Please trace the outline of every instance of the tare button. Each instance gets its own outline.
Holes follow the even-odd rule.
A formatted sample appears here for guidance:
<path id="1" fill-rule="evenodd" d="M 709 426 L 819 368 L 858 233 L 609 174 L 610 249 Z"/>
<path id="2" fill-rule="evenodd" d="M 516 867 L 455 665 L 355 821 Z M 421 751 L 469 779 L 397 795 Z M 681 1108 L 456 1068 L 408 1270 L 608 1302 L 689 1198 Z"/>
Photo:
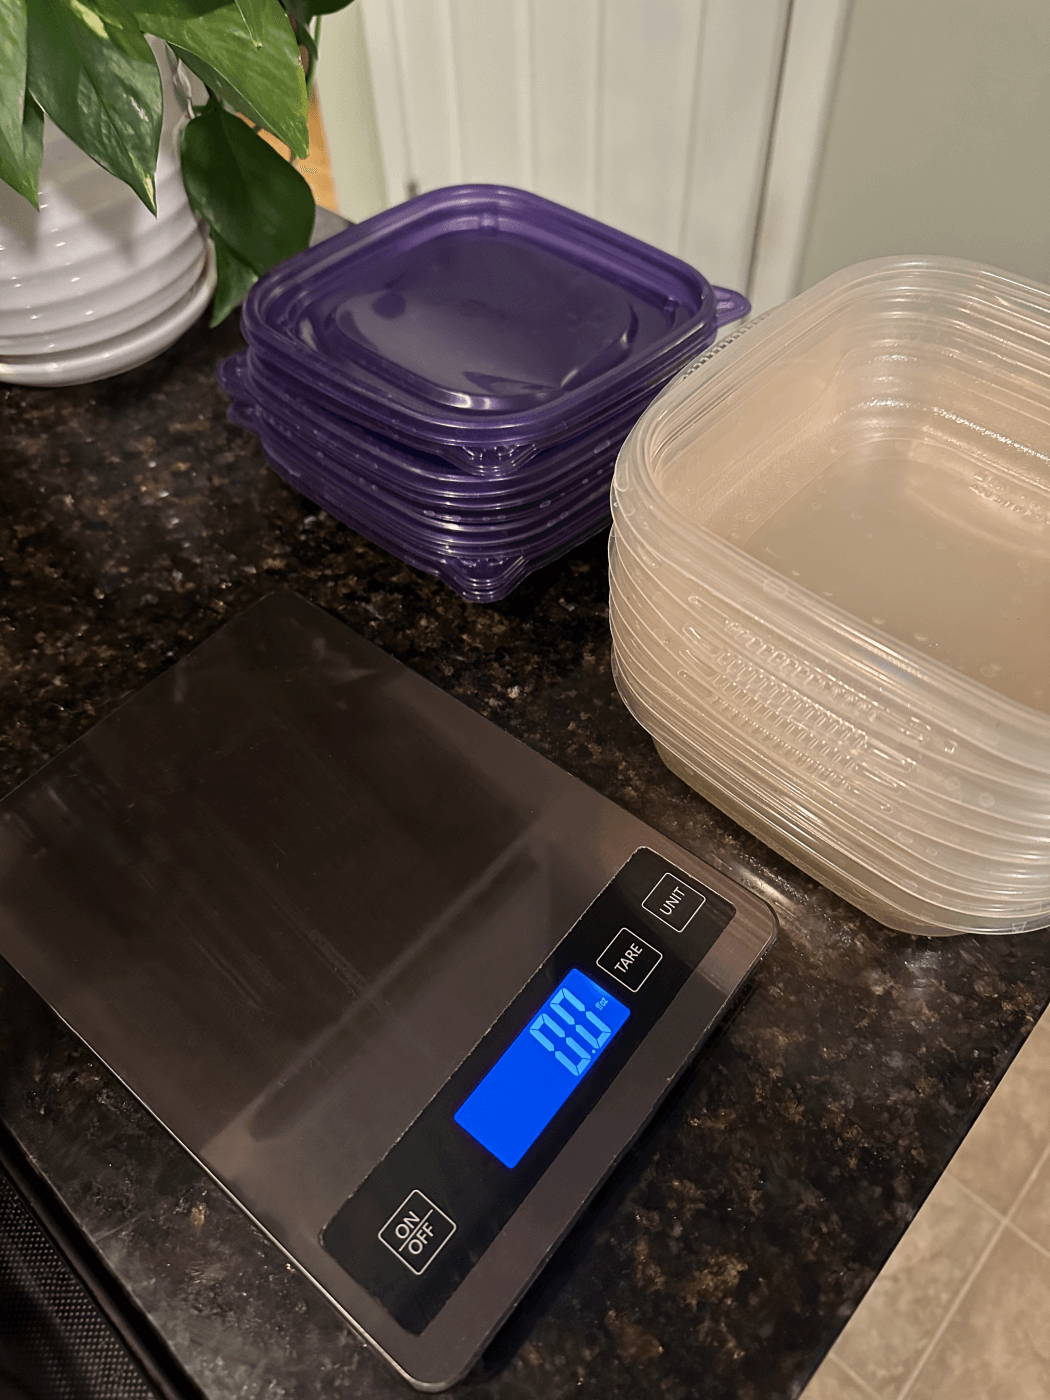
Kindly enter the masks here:
<path id="1" fill-rule="evenodd" d="M 662 955 L 658 950 L 626 928 L 622 928 L 596 960 L 598 966 L 631 992 L 637 992 L 662 960 Z"/>
<path id="2" fill-rule="evenodd" d="M 690 886 L 684 883 L 674 874 L 668 872 L 663 875 L 642 903 L 642 907 L 679 933 L 684 931 L 692 919 L 706 901 L 706 897 Z"/>

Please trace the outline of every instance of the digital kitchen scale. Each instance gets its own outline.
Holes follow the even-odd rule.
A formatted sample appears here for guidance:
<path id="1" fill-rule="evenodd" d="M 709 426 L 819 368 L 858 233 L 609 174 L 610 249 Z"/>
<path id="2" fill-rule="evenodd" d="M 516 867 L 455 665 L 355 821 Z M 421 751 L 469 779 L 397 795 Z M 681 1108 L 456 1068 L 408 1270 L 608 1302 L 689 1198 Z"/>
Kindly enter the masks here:
<path id="1" fill-rule="evenodd" d="M 301 599 L 277 594 L 250 609 L 116 711 L 0 805 L 0 951 L 402 1376 L 423 1389 L 444 1389 L 465 1373 L 680 1073 L 774 936 L 774 917 L 759 900 Z"/>

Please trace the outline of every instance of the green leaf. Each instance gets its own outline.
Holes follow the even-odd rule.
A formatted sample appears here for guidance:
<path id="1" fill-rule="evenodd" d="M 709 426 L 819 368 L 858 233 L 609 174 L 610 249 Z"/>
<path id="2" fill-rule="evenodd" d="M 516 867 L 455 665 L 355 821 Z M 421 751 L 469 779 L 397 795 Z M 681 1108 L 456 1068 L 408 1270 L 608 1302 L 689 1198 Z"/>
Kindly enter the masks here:
<path id="1" fill-rule="evenodd" d="M 314 219 L 314 200 L 308 184 L 292 166 L 236 116 L 213 102 L 186 125 L 182 137 L 182 173 L 192 207 L 243 262 L 259 274 L 308 245 Z"/>
<path id="2" fill-rule="evenodd" d="M 214 327 L 224 320 L 233 309 L 240 304 L 257 279 L 257 273 L 238 256 L 216 232 L 212 229 L 212 240 L 215 253 L 216 269 L 216 283 L 210 325 Z"/>
<path id="3" fill-rule="evenodd" d="M 308 26 L 304 24 L 296 30 L 297 41 L 301 47 L 305 48 L 309 56 L 311 68 L 317 63 L 319 56 L 318 46 L 313 34 Z"/>
<path id="4" fill-rule="evenodd" d="M 308 94 L 310 89 L 311 79 L 319 57 L 317 42 L 311 28 L 314 19 L 310 0 L 282 0 L 286 12 L 293 26 L 296 43 L 306 50 L 310 60 L 305 71 Z"/>
<path id="5" fill-rule="evenodd" d="M 183 63 L 220 99 L 234 110 L 248 118 L 258 126 L 267 129 L 265 118 L 213 68 L 208 63 L 176 45 L 171 45 L 172 52 Z"/>
<path id="6" fill-rule="evenodd" d="M 129 185 L 153 213 L 155 209 L 155 173 L 162 116 L 162 92 L 159 74 L 150 48 L 121 0 L 28 0 L 28 89 L 42 109 L 88 156 Z"/>
<path id="7" fill-rule="evenodd" d="M 38 106 L 25 93 L 27 61 L 27 16 L 25 0 L 0 0 L 0 178 L 36 207 L 42 136 L 42 115 Z"/>
<path id="8" fill-rule="evenodd" d="M 236 110 L 244 112 L 285 143 L 300 157 L 308 154 L 307 101 L 305 82 L 291 25 L 277 0 L 133 0 L 134 12 L 142 32 L 155 35 L 177 48 L 193 71 Z"/>
<path id="9" fill-rule="evenodd" d="M 334 13 L 349 6 L 352 0 L 286 0 L 286 8 L 291 9 L 292 5 L 307 18 Z"/>
<path id="10" fill-rule="evenodd" d="M 4 143 L 0 141 L 0 179 L 28 200 L 35 208 L 39 208 L 38 194 L 39 176 L 42 153 L 43 113 L 34 100 L 27 94 L 25 100 L 25 109 L 21 137 L 21 151 L 9 151 L 4 148 Z"/>
<path id="11" fill-rule="evenodd" d="M 298 37 L 301 30 L 313 18 L 310 0 L 280 0 L 288 17 L 294 24 Z"/>

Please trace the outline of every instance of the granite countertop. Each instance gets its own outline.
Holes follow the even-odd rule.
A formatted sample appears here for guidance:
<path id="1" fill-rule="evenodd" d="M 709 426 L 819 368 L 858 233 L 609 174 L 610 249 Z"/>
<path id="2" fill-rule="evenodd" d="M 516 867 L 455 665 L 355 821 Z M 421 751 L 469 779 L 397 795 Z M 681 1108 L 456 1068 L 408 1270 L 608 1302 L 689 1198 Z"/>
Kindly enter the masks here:
<path id="1" fill-rule="evenodd" d="M 487 1400 L 566 1397 L 783 1400 L 796 1395 L 880 1267 L 1049 999 L 1050 937 L 919 939 L 886 932 L 782 861 L 675 780 L 618 700 L 609 671 L 604 540 L 597 540 L 528 582 L 504 605 L 470 606 L 337 525 L 271 475 L 252 436 L 228 424 L 213 367 L 238 341 L 229 325 L 212 334 L 200 326 L 154 364 L 101 385 L 59 390 L 0 389 L 4 472 L 0 548 L 3 585 L 0 785 L 11 787 L 237 611 L 277 586 L 293 588 L 772 903 L 782 932 L 741 1012 L 712 1042 L 531 1293 L 464 1389 Z M 390 1398 L 409 1392 L 31 992 L 5 969 L 0 975 L 0 1114 L 211 1400 Z"/>

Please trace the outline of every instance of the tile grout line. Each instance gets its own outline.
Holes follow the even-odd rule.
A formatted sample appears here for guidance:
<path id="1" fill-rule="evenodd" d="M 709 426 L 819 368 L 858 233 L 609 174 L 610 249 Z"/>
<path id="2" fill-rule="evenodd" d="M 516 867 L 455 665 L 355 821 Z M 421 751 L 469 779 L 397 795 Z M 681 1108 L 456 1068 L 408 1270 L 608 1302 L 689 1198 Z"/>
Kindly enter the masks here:
<path id="1" fill-rule="evenodd" d="M 884 1400 L 883 1396 L 858 1372 L 838 1354 L 838 1343 L 844 1333 L 841 1333 L 824 1360 L 830 1359 L 850 1377 L 866 1395 L 874 1400 Z M 1006 1218 L 970 1188 L 952 1176 L 952 1184 L 960 1187 L 967 1196 L 991 1215 L 998 1223 L 997 1237 L 1006 1223 Z M 863 1309 L 870 1291 L 870 1286 L 854 1313 L 847 1322 L 847 1326 Z M 908 1232 L 907 1230 L 898 1243 L 899 1248 Z M 938 1183 L 948 1174 L 950 1169 L 946 1169 Z M 895 1399 L 903 1400 L 903 1389 Z M 968 1277 L 960 1287 L 964 1288 L 969 1282 Z M 911 1378 L 910 1373 L 903 1385 L 907 1385 Z M 871 1286 L 875 1283 L 880 1275 L 878 1273 Z M 806 1400 L 804 1391 L 800 1400 Z M 910 1230 L 914 1222 L 914 1218 L 908 1228 Z"/>
<path id="2" fill-rule="evenodd" d="M 897 1400 L 906 1400 L 930 1356 L 948 1327 L 978 1274 L 1006 1229 L 1006 1220 L 1001 1218 L 987 1244 L 978 1257 L 972 1268 L 961 1284 L 956 1295 L 902 1386 L 897 1396 Z"/>
<path id="3" fill-rule="evenodd" d="M 873 1400 L 882 1400 L 878 1393 L 869 1383 L 836 1353 L 834 1345 L 825 1358 L 825 1360 L 831 1359 L 863 1392 L 865 1396 L 869 1397 Z M 805 1391 L 799 1399 L 805 1400 Z"/>
<path id="4" fill-rule="evenodd" d="M 1011 1220 L 1007 1220 L 1006 1227 L 1010 1233 L 1023 1241 L 1041 1255 L 1050 1260 L 1050 1250 L 1033 1238 Z"/>
<path id="5" fill-rule="evenodd" d="M 1050 1144 L 1042 1152 L 1020 1188 L 1007 1214 L 1002 1215 L 981 1201 L 1000 1220 L 992 1236 L 958 1291 L 952 1303 L 898 1393 L 897 1400 L 907 1400 L 926 1363 L 944 1334 L 991 1253 L 1008 1228 L 1020 1235 L 1020 1231 L 1011 1226 L 1011 1218 L 1029 1187 L 1035 1179 L 1050 1156 Z"/>
<path id="6" fill-rule="evenodd" d="M 1022 1228 L 1011 1220 L 1007 1222 L 1007 1227 L 1010 1233 L 1022 1240 L 1038 1253 L 1050 1260 L 1050 1250 L 1032 1237 Z"/>
<path id="7" fill-rule="evenodd" d="M 945 1168 L 939 1181 L 946 1175 L 951 1176 L 953 1184 L 961 1189 L 966 1196 L 990 1215 L 997 1225 L 987 1245 L 962 1283 L 946 1314 L 896 1395 L 895 1400 L 907 1400 L 927 1361 L 946 1330 L 991 1252 L 1007 1230 L 1050 1260 L 1050 1250 L 1014 1223 L 1014 1217 L 1023 1199 L 1050 1156 L 1050 1143 L 1047 1143 L 1019 1189 L 1007 1213 L 1003 1213 L 952 1172 L 951 1163 Z M 872 1400 L 885 1400 L 876 1390 L 838 1354 L 839 1337 L 823 1360 L 832 1361 Z M 1050 1029 L 1050 1007 L 1034 1024 L 1026 1043 L 1044 1020 Z M 853 1316 L 863 1309 L 867 1296 L 865 1295 Z M 804 1391 L 799 1400 L 806 1400 Z"/>
<path id="8" fill-rule="evenodd" d="M 968 1197 L 996 1219 L 1001 1224 L 1006 1223 L 1007 1216 L 989 1202 L 975 1190 L 969 1186 L 953 1173 L 950 1164 L 943 1175 L 950 1177 L 954 1185 L 963 1191 Z"/>
<path id="9" fill-rule="evenodd" d="M 1031 1176 L 1027 1179 L 1008 1215 L 1005 1215 L 994 1207 L 975 1191 L 952 1174 L 953 1184 L 959 1187 L 976 1203 L 983 1207 L 1003 1225 L 1042 1255 L 1050 1259 L 1050 1248 L 1042 1244 L 1016 1223 L 1012 1217 L 1032 1182 Z M 1050 1146 L 1043 1151 L 1035 1171 L 1038 1172 L 1050 1153 Z"/>
<path id="10" fill-rule="evenodd" d="M 1010 1208 L 1005 1217 L 1007 1223 L 1012 1224 L 1013 1218 L 1022 1200 L 1050 1157 L 1050 1141 L 1044 1147 L 1033 1167 L 1019 1189 Z"/>

